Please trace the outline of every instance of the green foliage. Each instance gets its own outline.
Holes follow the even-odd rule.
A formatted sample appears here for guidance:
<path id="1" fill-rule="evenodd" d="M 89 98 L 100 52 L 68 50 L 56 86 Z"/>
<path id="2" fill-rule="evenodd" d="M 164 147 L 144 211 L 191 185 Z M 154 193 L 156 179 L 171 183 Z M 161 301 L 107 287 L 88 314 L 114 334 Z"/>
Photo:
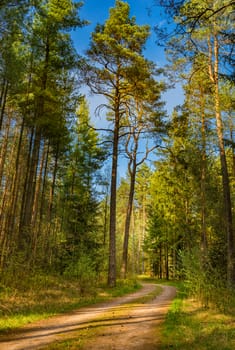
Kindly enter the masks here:
<path id="1" fill-rule="evenodd" d="M 211 310 L 203 308 L 194 301 L 186 299 L 182 299 L 180 294 L 178 293 L 172 304 L 162 328 L 161 350 L 166 350 L 171 349 L 178 350 L 196 350 L 200 349 L 207 350 L 231 350 L 234 348 L 235 340 L 235 332 L 233 320 L 233 314 L 227 315 Z"/>
<path id="2" fill-rule="evenodd" d="M 64 272 L 64 276 L 71 278 L 73 278 L 78 281 L 80 291 L 81 295 L 87 294 L 89 292 L 90 294 L 91 290 L 95 291 L 95 287 L 97 284 L 97 273 L 95 270 L 96 266 L 96 262 L 87 256 L 83 255 L 85 256 L 80 256 L 77 261 L 71 262 L 66 268 Z"/>
<path id="3" fill-rule="evenodd" d="M 63 218 L 63 223 L 61 229 L 61 235 L 59 245 L 59 258 L 57 262 L 61 272 L 65 269 L 70 271 L 75 260 L 80 262 L 80 257 L 87 255 L 87 259 L 92 258 L 95 265 L 96 263 L 96 273 L 100 273 L 103 263 L 100 258 L 103 253 L 102 247 L 103 243 L 103 235 L 101 227 L 98 221 L 100 210 L 99 204 L 97 198 L 96 188 L 99 182 L 99 172 L 103 162 L 103 152 L 102 147 L 98 146 L 99 140 L 97 133 L 90 124 L 90 118 L 87 103 L 84 98 L 80 98 L 75 121 L 72 133 L 72 141 L 69 149 L 67 153 L 66 166 L 61 172 L 61 180 L 62 188 L 60 192 L 62 206 L 60 205 L 58 210 Z"/>
<path id="4" fill-rule="evenodd" d="M 117 286 L 113 289 L 112 287 L 109 291 L 113 297 L 121 296 L 125 294 L 133 292 L 139 289 L 141 286 L 138 281 L 137 279 L 118 279 L 116 285 Z"/>
<path id="5" fill-rule="evenodd" d="M 45 1 L 26 2 L 20 1 L 1 5 L 1 19 L 4 23 L 0 30 L 0 38 L 2 50 L 0 56 L 0 70 L 1 98 L 5 98 L 4 102 L 1 101 L 1 145 L 5 138 L 5 154 L 2 161 L 1 180 L 1 212 L 7 220 L 1 221 L 1 251 L 2 255 L 1 268 L 11 271 L 14 261 L 17 267 L 20 253 L 25 258 L 24 264 L 52 270 L 52 265 L 58 252 L 58 238 L 61 231 L 60 198 L 61 185 L 57 179 L 59 172 L 65 165 L 65 155 L 68 150 L 71 134 L 69 128 L 73 116 L 75 116 L 77 99 L 77 80 L 72 72 L 77 64 L 77 55 L 71 40 L 70 31 L 85 24 L 78 15 L 78 11 L 83 3 L 68 0 L 60 1 L 49 0 Z M 8 203 L 3 205 L 4 193 L 8 193 Z M 9 133 L 11 141 L 7 139 Z M 2 177 L 6 179 L 3 184 Z"/>
<path id="6" fill-rule="evenodd" d="M 85 306 L 99 302 L 102 302 L 116 296 L 121 296 L 126 293 L 132 292 L 141 287 L 136 280 L 122 281 L 118 282 L 116 288 L 110 289 L 103 285 L 103 281 L 99 281 L 93 270 L 93 262 L 84 256 L 79 263 L 75 264 L 68 269 L 66 276 L 48 274 L 41 271 L 31 271 L 21 265 L 21 270 L 16 274 L 9 274 L 1 277 L 0 290 L 0 333 L 15 329 L 28 323 L 47 318 L 53 315 L 70 311 Z M 91 279 L 87 282 L 86 272 Z M 80 289 L 83 285 L 83 290 Z"/>
<path id="7" fill-rule="evenodd" d="M 227 248 L 226 256 L 227 272 L 227 278 L 230 285 L 234 285 L 235 281 L 234 252 L 234 215 L 231 203 L 234 195 L 232 171 L 228 168 L 229 159 L 226 148 L 233 143 L 234 126 L 231 120 L 231 104 L 232 98 L 228 96 L 232 90 L 229 85 L 224 89 L 224 78 L 230 75 L 229 71 L 233 64 L 233 59 L 230 53 L 234 46 L 234 40 L 230 37 L 234 29 L 233 12 L 233 1 L 201 1 L 197 0 L 183 1 L 176 1 L 160 1 L 168 14 L 172 14 L 176 25 L 175 34 L 172 41 L 167 41 L 168 51 L 173 63 L 173 70 L 185 80 L 186 101 L 184 108 L 188 116 L 188 130 L 187 151 L 183 154 L 185 163 L 191 171 L 189 175 L 198 178 L 198 188 L 192 183 L 189 190 L 194 192 L 196 201 L 189 204 L 196 222 L 195 230 L 193 236 L 204 242 L 204 250 L 208 249 L 205 244 L 207 240 L 209 250 L 217 244 L 218 238 L 223 240 Z M 221 173 L 215 174 L 213 168 L 217 167 L 217 158 L 220 152 Z M 222 271 L 222 280 L 224 273 L 222 265 L 217 264 L 218 274 Z M 198 228 L 201 228 L 201 238 L 198 234 Z M 198 246 L 198 242 L 194 242 L 193 246 Z M 230 137 L 229 143 L 225 140 Z M 214 190 L 217 185 L 218 191 Z M 216 139 L 215 130 L 217 134 L 217 140 Z"/>
<path id="8" fill-rule="evenodd" d="M 216 250 L 211 251 L 211 256 L 202 256 L 200 251 L 196 248 L 191 251 L 182 253 L 181 256 L 185 281 L 185 285 L 189 294 L 198 299 L 204 307 L 212 307 L 224 312 L 231 312 L 234 308 L 235 295 L 233 291 L 227 288 L 225 271 L 221 271 L 220 260 L 215 265 L 216 255 Z M 224 267 L 226 267 L 226 263 L 225 261 Z"/>
<path id="9" fill-rule="evenodd" d="M 138 66 L 142 70 L 146 65 L 146 61 L 142 54 L 143 47 L 149 35 L 149 27 L 137 25 L 134 17 L 130 19 L 130 8 L 127 2 L 121 1 L 116 1 L 115 6 L 110 9 L 110 16 L 106 21 L 104 25 L 98 25 L 92 35 L 92 41 L 87 52 L 89 60 L 89 65 L 84 66 L 84 72 L 86 80 L 92 91 L 96 93 L 103 94 L 109 102 L 104 106 L 110 109 L 113 117 L 115 109 L 120 111 L 131 91 L 130 84 L 133 88 L 134 84 L 131 85 L 132 79 L 135 79 L 135 73 Z M 114 85 L 118 89 L 119 97 L 117 101 L 114 91 Z M 119 117 L 124 114 L 120 113 Z"/>

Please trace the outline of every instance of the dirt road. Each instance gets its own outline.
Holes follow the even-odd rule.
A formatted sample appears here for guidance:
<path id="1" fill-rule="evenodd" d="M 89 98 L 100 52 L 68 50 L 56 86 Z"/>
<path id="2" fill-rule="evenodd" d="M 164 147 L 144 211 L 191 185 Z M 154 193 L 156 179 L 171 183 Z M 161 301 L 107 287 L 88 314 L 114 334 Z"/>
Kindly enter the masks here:
<path id="1" fill-rule="evenodd" d="M 144 284 L 141 290 L 130 295 L 118 298 L 112 301 L 85 308 L 82 308 L 66 315 L 62 315 L 31 324 L 6 337 L 0 336 L 0 350 L 26 350 L 43 349 L 49 344 L 67 338 L 71 338 L 74 334 L 78 334 L 79 330 L 86 329 L 90 327 L 96 327 L 96 334 L 95 339 L 89 339 L 83 349 L 96 350 L 124 350 L 143 350 L 156 350 L 159 343 L 158 325 L 163 320 L 172 299 L 174 298 L 176 291 L 174 287 L 166 286 L 161 286 L 162 292 L 159 296 L 146 303 L 137 303 L 139 298 L 149 294 L 156 288 L 156 284 Z M 127 304 L 137 299 L 137 302 L 131 305 Z"/>

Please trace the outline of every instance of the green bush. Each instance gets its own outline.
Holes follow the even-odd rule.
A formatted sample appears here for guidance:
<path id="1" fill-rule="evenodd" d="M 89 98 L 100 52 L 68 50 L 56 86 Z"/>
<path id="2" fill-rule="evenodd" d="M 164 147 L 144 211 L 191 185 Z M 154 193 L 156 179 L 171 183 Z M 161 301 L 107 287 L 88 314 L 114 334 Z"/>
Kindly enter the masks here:
<path id="1" fill-rule="evenodd" d="M 235 306 L 235 297 L 234 292 L 228 289 L 226 285 L 226 281 L 221 271 L 211 264 L 210 258 L 206 257 L 202 258 L 201 251 L 198 249 L 194 249 L 189 252 L 183 253 L 181 255 L 183 266 L 185 281 L 185 285 L 188 293 L 199 300 L 205 308 L 206 307 L 213 306 L 224 312 L 228 311 Z"/>
<path id="2" fill-rule="evenodd" d="M 95 286 L 97 285 L 97 280 L 95 268 L 94 264 L 90 257 L 84 256 L 80 256 L 77 261 L 71 262 L 64 272 L 64 276 L 78 280 L 81 295 L 88 294 L 86 293 L 91 293 L 93 294 L 95 290 Z"/>

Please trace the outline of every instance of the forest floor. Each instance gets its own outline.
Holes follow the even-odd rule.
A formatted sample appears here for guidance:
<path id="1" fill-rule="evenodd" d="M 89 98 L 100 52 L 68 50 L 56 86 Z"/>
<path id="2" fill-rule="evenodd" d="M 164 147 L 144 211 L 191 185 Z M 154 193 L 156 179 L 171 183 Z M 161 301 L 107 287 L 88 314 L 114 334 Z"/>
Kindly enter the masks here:
<path id="1" fill-rule="evenodd" d="M 123 350 L 154 350 L 158 349 L 160 342 L 160 325 L 164 318 L 172 300 L 176 294 L 176 288 L 169 286 L 160 286 L 155 284 L 145 283 L 140 291 L 100 304 L 79 309 L 67 314 L 52 317 L 46 320 L 35 322 L 9 334 L 0 336 L 0 350 L 7 350 L 64 349 Z M 151 297 L 159 286 L 162 289 L 158 296 Z M 69 346 L 70 342 L 76 346 Z"/>

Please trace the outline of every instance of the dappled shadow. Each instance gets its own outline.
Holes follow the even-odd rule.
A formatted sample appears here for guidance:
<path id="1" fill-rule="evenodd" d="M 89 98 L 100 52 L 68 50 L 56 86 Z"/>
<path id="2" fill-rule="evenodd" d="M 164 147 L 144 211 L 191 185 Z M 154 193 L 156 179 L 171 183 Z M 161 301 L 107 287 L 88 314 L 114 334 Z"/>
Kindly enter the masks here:
<path id="1" fill-rule="evenodd" d="M 0 336 L 0 349 L 3 350 L 17 350 L 37 349 L 61 338 L 61 334 L 67 338 L 76 336 L 76 332 L 82 331 L 87 329 L 91 329 L 103 328 L 105 333 L 112 327 L 136 327 L 139 329 L 148 327 L 148 325 L 153 324 L 162 320 L 164 316 L 169 303 L 168 299 L 164 300 L 166 296 L 163 291 L 162 297 L 158 297 L 146 304 L 129 304 L 121 305 L 125 302 L 128 302 L 134 298 L 122 297 L 112 303 L 102 304 L 74 311 L 68 314 L 55 317 L 45 321 L 41 321 L 18 330 L 12 334 Z M 174 292 L 170 292 L 169 300 L 173 298 Z"/>
<path id="2" fill-rule="evenodd" d="M 161 320 L 164 316 L 165 312 L 159 312 L 162 307 L 164 310 L 168 303 L 162 303 L 159 307 L 157 311 L 153 312 L 152 310 L 152 306 L 146 305 L 134 305 L 137 314 L 139 308 L 144 315 L 140 316 L 137 315 L 131 316 L 129 314 L 124 316 L 116 316 L 105 318 L 101 321 L 98 316 L 108 310 L 100 310 L 100 312 L 98 315 L 96 311 L 97 320 L 89 320 L 82 322 L 78 320 L 65 322 L 64 321 L 56 324 L 47 324 L 44 326 L 38 325 L 40 326 L 19 329 L 9 336 L 0 336 L 0 343 L 6 341 L 10 341 L 8 342 L 24 339 L 37 338 L 52 335 L 64 333 L 71 332 L 88 328 L 100 327 L 114 325 L 120 325 L 124 323 L 133 324 L 144 322 L 145 324 L 152 321 L 157 320 Z M 117 312 L 130 312 L 130 307 L 119 307 Z M 157 312 L 157 316 L 148 315 L 149 308 L 153 313 Z M 108 311 L 110 313 L 117 311 L 117 308 L 109 308 Z M 83 314 L 87 316 L 89 315 L 85 312 L 78 312 L 79 316 Z M 45 332 L 45 334 L 41 334 Z"/>
<path id="3" fill-rule="evenodd" d="M 108 319 L 101 322 L 100 320 L 94 321 L 86 322 L 79 324 L 72 324 L 53 326 L 47 328 L 43 328 L 31 329 L 28 336 L 26 332 L 16 332 L 19 333 L 11 339 L 7 338 L 6 339 L 2 338 L 1 341 L 3 342 L 7 340 L 9 343 L 13 341 L 37 338 L 46 337 L 50 335 L 57 335 L 63 333 L 63 334 L 89 328 L 106 327 L 121 325 L 125 322 L 125 324 L 137 324 L 142 323 L 146 326 L 147 323 L 162 319 L 163 315 L 159 314 L 155 317 L 151 316 L 137 317 L 139 316 L 120 317 L 113 319 Z M 43 330 L 47 330 L 45 334 L 42 334 Z M 20 337 L 20 333 L 23 335 Z M 35 333 L 37 334 L 32 334 Z"/>

